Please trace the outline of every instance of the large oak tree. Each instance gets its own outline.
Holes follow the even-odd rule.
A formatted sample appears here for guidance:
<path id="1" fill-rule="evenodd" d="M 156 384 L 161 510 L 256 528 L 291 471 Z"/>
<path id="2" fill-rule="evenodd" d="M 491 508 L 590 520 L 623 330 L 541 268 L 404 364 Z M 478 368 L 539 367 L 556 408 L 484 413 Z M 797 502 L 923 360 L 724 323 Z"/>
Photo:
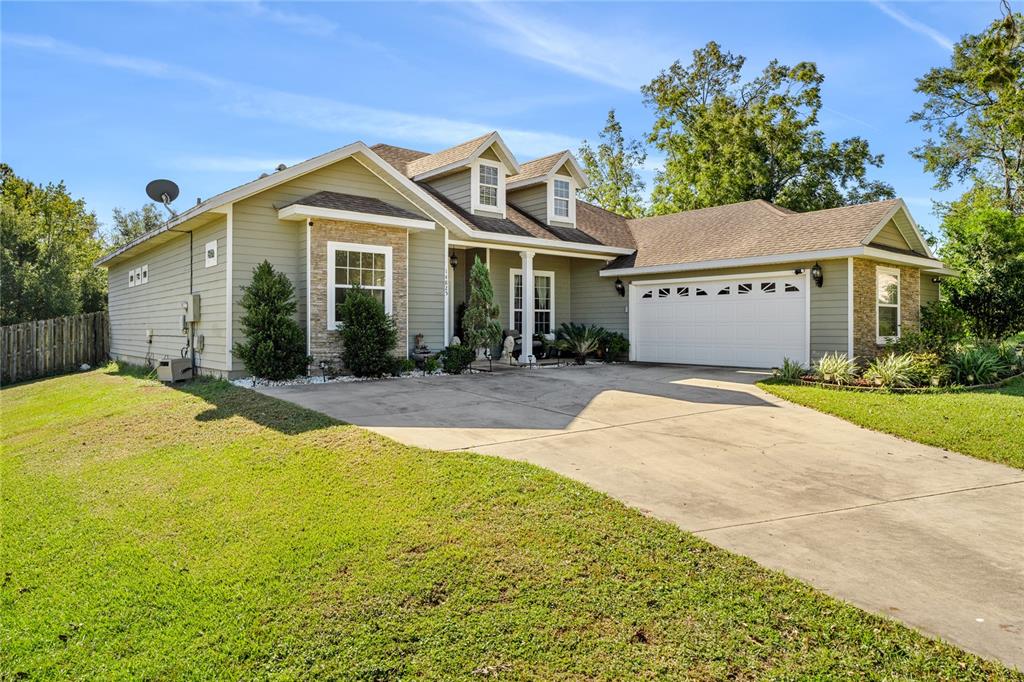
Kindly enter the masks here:
<path id="1" fill-rule="evenodd" d="M 657 174 L 652 196 L 652 211 L 666 213 L 762 198 L 799 212 L 894 197 L 890 185 L 867 177 L 868 166 L 881 167 L 884 158 L 871 152 L 867 141 L 859 137 L 830 142 L 818 127 L 823 76 L 811 61 L 788 66 L 772 60 L 757 77 L 743 83 L 741 73 L 746 58 L 723 50 L 713 41 L 694 51 L 691 64 L 674 63 L 641 89 L 646 103 L 657 115 L 649 140 L 665 155 L 665 168 Z"/>

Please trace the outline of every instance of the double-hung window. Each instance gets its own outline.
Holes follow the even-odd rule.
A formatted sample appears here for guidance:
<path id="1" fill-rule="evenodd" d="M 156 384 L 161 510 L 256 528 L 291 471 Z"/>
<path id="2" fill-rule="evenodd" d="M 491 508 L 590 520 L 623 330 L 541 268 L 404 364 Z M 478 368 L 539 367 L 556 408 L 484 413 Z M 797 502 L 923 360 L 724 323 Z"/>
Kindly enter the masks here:
<path id="1" fill-rule="evenodd" d="M 497 165 L 481 164 L 478 167 L 478 192 L 479 190 L 478 203 L 484 207 L 489 207 L 498 208 L 499 180 L 499 171 Z"/>
<path id="2" fill-rule="evenodd" d="M 534 271 L 534 334 L 548 334 L 553 331 L 554 317 L 554 272 L 540 272 Z M 511 313 L 510 325 L 515 331 L 522 332 L 522 327 L 523 297 L 522 299 L 523 279 L 521 270 L 511 270 Z"/>
<path id="3" fill-rule="evenodd" d="M 900 336 L 900 270 L 893 268 L 878 266 L 876 270 L 876 327 L 877 343 L 884 344 Z"/>
<path id="4" fill-rule="evenodd" d="M 555 179 L 553 182 L 553 212 L 555 217 L 569 219 L 570 217 L 570 202 L 571 186 L 568 180 Z"/>
<path id="5" fill-rule="evenodd" d="M 335 242 L 328 242 L 328 300 L 327 325 L 329 330 L 337 329 L 341 305 L 354 288 L 358 286 L 378 301 L 389 315 L 392 311 L 392 248 L 387 246 L 366 245 Z"/>

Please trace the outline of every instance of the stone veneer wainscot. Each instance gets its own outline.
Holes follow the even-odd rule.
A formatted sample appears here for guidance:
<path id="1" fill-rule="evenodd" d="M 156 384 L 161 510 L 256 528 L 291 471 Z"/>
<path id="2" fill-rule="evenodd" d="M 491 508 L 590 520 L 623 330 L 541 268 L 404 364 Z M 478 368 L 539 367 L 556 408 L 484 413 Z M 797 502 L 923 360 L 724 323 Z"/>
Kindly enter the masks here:
<path id="1" fill-rule="evenodd" d="M 918 331 L 920 326 L 920 271 L 917 267 L 899 266 L 867 259 L 855 258 L 853 262 L 854 295 L 853 336 L 854 355 L 863 363 L 868 362 L 876 357 L 885 346 L 877 343 L 876 312 L 876 266 L 898 268 L 900 272 L 900 308 L 901 332 Z"/>
<path id="2" fill-rule="evenodd" d="M 408 337 L 407 326 L 407 285 L 408 235 L 407 230 L 368 224 L 314 219 L 310 232 L 311 253 L 310 282 L 310 344 L 309 353 L 313 358 L 313 365 L 324 359 L 340 369 L 342 347 L 339 332 L 327 330 L 328 242 L 341 242 L 392 247 L 392 313 L 397 324 L 399 342 L 395 350 L 396 356 L 405 357 L 404 340 Z"/>

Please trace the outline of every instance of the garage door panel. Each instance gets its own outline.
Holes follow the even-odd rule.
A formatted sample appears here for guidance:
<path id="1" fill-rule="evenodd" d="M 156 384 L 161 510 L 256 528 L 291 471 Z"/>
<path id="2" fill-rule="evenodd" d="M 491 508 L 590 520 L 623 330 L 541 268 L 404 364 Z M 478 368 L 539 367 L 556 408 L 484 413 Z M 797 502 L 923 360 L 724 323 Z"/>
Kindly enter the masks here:
<path id="1" fill-rule="evenodd" d="M 700 281 L 640 288 L 633 327 L 635 355 L 640 361 L 764 367 L 779 365 L 785 357 L 806 361 L 807 311 L 803 277 L 790 275 L 785 277 L 750 278 L 714 281 Z M 652 292 L 649 298 L 641 298 L 646 291 Z"/>

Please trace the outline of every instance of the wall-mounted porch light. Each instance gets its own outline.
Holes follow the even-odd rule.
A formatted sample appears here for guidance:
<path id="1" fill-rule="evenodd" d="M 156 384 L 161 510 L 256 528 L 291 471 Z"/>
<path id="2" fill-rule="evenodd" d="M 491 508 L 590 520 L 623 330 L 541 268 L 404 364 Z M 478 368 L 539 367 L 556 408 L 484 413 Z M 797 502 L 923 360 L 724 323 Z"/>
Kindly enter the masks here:
<path id="1" fill-rule="evenodd" d="M 615 291 L 621 296 L 619 297 L 624 297 L 625 293 L 625 286 L 621 279 L 617 278 L 614 283 Z"/>
<path id="2" fill-rule="evenodd" d="M 453 269 L 457 268 L 458 264 L 458 257 L 457 253 L 453 250 L 450 254 L 449 261 L 450 265 Z"/>
<path id="3" fill-rule="evenodd" d="M 814 266 L 811 269 L 810 273 L 817 287 L 822 287 L 823 283 L 823 272 L 820 264 L 816 262 Z"/>

